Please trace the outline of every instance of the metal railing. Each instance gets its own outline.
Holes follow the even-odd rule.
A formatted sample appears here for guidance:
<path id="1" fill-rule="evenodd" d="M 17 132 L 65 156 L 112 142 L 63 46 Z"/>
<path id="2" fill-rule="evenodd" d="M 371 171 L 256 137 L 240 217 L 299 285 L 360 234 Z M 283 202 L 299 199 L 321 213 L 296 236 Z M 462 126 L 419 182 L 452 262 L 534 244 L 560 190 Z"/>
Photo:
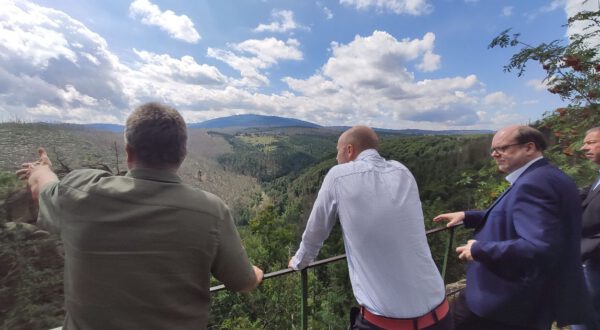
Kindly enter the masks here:
<path id="1" fill-rule="evenodd" d="M 299 272 L 301 277 L 301 324 L 300 329 L 306 330 L 308 326 L 308 269 L 318 267 L 341 260 L 346 259 L 346 254 L 340 255 L 320 260 L 311 263 L 305 268 L 299 271 L 288 268 L 269 273 L 264 275 L 263 281 L 268 279 L 286 275 L 291 273 L 295 273 Z M 441 274 L 445 284 L 448 260 L 453 243 L 455 231 L 455 228 L 462 225 L 456 225 L 451 227 L 442 227 L 436 228 L 426 231 L 427 236 L 440 232 L 449 231 L 449 236 L 447 242 L 441 269 Z M 225 289 L 225 285 L 218 285 L 210 288 L 211 293 L 217 292 Z"/>

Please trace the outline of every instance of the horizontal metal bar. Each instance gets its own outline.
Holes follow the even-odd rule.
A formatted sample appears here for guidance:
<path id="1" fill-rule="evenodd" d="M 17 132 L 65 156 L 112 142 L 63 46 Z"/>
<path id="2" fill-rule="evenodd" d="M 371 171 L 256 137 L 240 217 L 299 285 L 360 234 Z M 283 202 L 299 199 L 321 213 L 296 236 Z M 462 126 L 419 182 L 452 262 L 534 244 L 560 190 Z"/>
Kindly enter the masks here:
<path id="1" fill-rule="evenodd" d="M 345 254 L 336 256 L 316 261 L 309 264 L 305 269 L 317 267 L 334 262 L 347 258 Z M 264 275 L 263 280 L 276 277 L 282 276 L 296 271 L 290 268 L 286 268 L 266 274 Z M 426 231 L 426 235 L 428 235 L 439 232 L 447 230 L 451 228 L 460 226 L 463 224 L 459 224 L 449 227 L 440 227 L 432 229 Z M 220 291 L 225 289 L 225 286 L 221 284 L 210 288 L 210 293 Z"/>

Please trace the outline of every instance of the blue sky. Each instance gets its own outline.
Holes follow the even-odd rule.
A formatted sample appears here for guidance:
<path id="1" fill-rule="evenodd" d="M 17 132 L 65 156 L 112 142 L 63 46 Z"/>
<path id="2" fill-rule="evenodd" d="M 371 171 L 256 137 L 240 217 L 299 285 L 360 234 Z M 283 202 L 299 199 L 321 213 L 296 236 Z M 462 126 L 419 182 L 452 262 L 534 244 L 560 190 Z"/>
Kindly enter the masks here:
<path id="1" fill-rule="evenodd" d="M 0 4 L 0 121 L 15 120 L 84 123 L 122 123 L 133 108 L 146 101 L 161 101 L 180 110 L 189 123 L 230 115 L 250 113 L 290 117 L 327 125 L 347 125 L 364 124 L 381 128 L 462 129 L 495 129 L 505 125 L 533 121 L 564 103 L 558 97 L 547 92 L 540 83 L 544 75 L 539 66 L 532 62 L 523 78 L 503 72 L 502 68 L 517 49 L 487 49 L 489 42 L 506 28 L 511 28 L 532 44 L 567 38 L 566 18 L 582 8 L 597 9 L 598 1 L 564 0 L 557 1 L 447 0 L 343 0 L 328 1 L 242 0 L 197 1 L 181 0 L 103 0 L 20 1 L 2 0 Z"/>

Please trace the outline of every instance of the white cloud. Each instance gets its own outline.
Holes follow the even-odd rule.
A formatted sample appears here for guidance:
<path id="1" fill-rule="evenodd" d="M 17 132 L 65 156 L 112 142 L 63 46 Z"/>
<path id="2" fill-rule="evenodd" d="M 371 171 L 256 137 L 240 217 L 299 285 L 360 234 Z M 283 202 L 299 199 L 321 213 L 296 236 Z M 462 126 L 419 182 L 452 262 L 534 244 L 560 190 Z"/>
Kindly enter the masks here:
<path id="1" fill-rule="evenodd" d="M 501 15 L 505 17 L 509 17 L 512 16 L 514 7 L 510 6 L 507 6 L 503 7 Z"/>
<path id="2" fill-rule="evenodd" d="M 186 119 L 196 121 L 234 114 L 250 113 L 289 116 L 326 125 L 349 125 L 364 123 L 378 127 L 397 128 L 407 127 L 429 129 L 460 128 L 490 128 L 505 120 L 518 118 L 510 110 L 511 98 L 499 92 L 488 94 L 482 93 L 483 85 L 474 74 L 432 79 L 421 78 L 419 70 L 436 70 L 441 64 L 440 56 L 434 53 L 435 35 L 427 32 L 422 38 L 398 39 L 386 32 L 376 31 L 366 36 L 357 36 L 347 43 L 332 42 L 329 58 L 309 78 L 289 77 L 282 79 L 289 89 L 262 91 L 261 87 L 269 84 L 269 70 L 283 61 L 298 61 L 304 59 L 297 39 L 280 40 L 275 38 L 253 39 L 229 45 L 224 49 L 208 48 L 207 56 L 220 60 L 241 73 L 230 77 L 214 66 L 199 62 L 197 56 L 161 54 L 142 49 L 133 49 L 126 63 L 110 52 L 104 39 L 64 13 L 22 1 L 18 4 L 0 1 L 0 119 L 13 119 L 79 122 L 103 122 L 122 123 L 129 111 L 142 102 L 159 101 L 172 105 L 185 114 Z"/>
<path id="3" fill-rule="evenodd" d="M 388 86 L 395 82 L 400 82 L 412 79 L 413 74 L 407 70 L 406 65 L 410 62 L 418 59 L 426 54 L 431 53 L 434 47 L 435 35 L 429 32 L 424 35 L 423 39 L 406 39 L 399 41 L 385 31 L 375 31 L 371 36 L 365 37 L 357 36 L 349 45 L 341 45 L 337 43 L 332 43 L 332 49 L 333 55 L 323 67 L 323 72 L 325 76 L 333 77 L 341 86 L 356 86 L 360 85 L 369 86 Z M 433 64 L 438 65 L 439 59 L 432 54 L 427 56 L 434 57 Z M 424 62 L 431 61 L 424 58 Z M 419 65 L 423 67 L 427 65 Z"/>
<path id="4" fill-rule="evenodd" d="M 425 72 L 429 72 L 438 70 L 440 68 L 441 56 L 433 53 L 434 52 L 428 51 L 424 53 L 423 57 L 423 61 L 419 64 L 417 66 L 418 69 Z"/>
<path id="5" fill-rule="evenodd" d="M 282 33 L 290 30 L 301 29 L 309 30 L 308 27 L 302 26 L 295 22 L 293 12 L 289 10 L 276 10 L 274 9 L 271 14 L 271 17 L 273 21 L 269 24 L 260 24 L 253 30 L 256 32 L 265 32 L 265 31 Z"/>
<path id="6" fill-rule="evenodd" d="M 149 76 L 158 79 L 172 79 L 172 80 L 201 85 L 222 85 L 228 80 L 216 67 L 203 64 L 199 64 L 190 56 L 184 56 L 180 59 L 173 58 L 166 54 L 160 55 L 144 51 L 133 50 L 138 55 L 142 62 L 138 70 L 143 73 Z"/>
<path id="7" fill-rule="evenodd" d="M 332 12 L 328 7 L 324 6 L 323 9 L 323 11 L 327 19 L 332 19 L 334 16 Z"/>
<path id="8" fill-rule="evenodd" d="M 596 11 L 600 10 L 600 3 L 597 1 L 587 1 L 585 2 L 581 0 L 566 0 L 564 4 L 566 13 L 568 17 L 572 17 L 579 12 L 584 11 Z M 594 31 L 598 31 L 599 29 L 597 24 L 590 24 L 590 22 L 578 22 L 567 28 L 567 36 L 571 36 L 577 34 L 588 33 Z M 592 46 L 594 44 L 597 48 L 600 44 L 600 36 L 597 35 L 594 39 L 588 40 Z M 591 25 L 593 28 L 585 30 L 586 27 Z"/>
<path id="9" fill-rule="evenodd" d="M 24 1 L 17 2 L 5 1 L 0 3 L 0 72 L 0 106 L 17 118 L 34 116 L 40 120 L 50 119 L 39 114 L 50 113 L 39 109 L 62 109 L 63 114 L 61 119 L 75 121 L 82 120 L 73 109 L 89 108 L 89 119 L 101 116 L 114 120 L 120 116 L 121 110 L 128 105 L 128 97 L 123 91 L 122 83 L 120 79 L 121 65 L 118 60 L 108 49 L 106 42 L 102 37 L 87 29 L 84 25 L 61 12 Z"/>
<path id="10" fill-rule="evenodd" d="M 433 9 L 433 6 L 428 3 L 427 0 L 340 0 L 341 4 L 354 7 L 360 10 L 365 10 L 372 7 L 379 11 L 389 11 L 398 14 L 421 15 L 430 13 Z"/>
<path id="11" fill-rule="evenodd" d="M 526 84 L 528 86 L 532 88 L 537 91 L 545 91 L 549 88 L 548 87 L 547 83 L 543 81 L 543 79 L 539 78 L 541 79 L 536 79 L 528 80 Z"/>
<path id="12" fill-rule="evenodd" d="M 147 25 L 156 26 L 165 31 L 173 38 L 190 43 L 197 43 L 201 38 L 199 34 L 195 29 L 194 24 L 188 16 L 184 15 L 177 15 L 171 10 L 162 11 L 157 5 L 153 4 L 148 0 L 136 0 L 131 3 L 129 9 L 131 18 L 141 18 L 141 22 Z"/>
<path id="13" fill-rule="evenodd" d="M 259 72 L 260 70 L 268 68 L 276 64 L 281 60 L 302 60 L 303 54 L 299 49 L 300 43 L 295 39 L 289 39 L 285 42 L 275 38 L 266 38 L 261 40 L 253 39 L 247 40 L 238 44 L 228 45 L 231 50 L 227 50 L 208 48 L 206 56 L 215 58 L 226 63 L 233 68 L 239 71 L 243 79 L 237 82 L 238 86 L 257 87 L 270 84 L 268 78 Z"/>
<path id="14" fill-rule="evenodd" d="M 553 0 L 548 4 L 543 6 L 540 10 L 542 12 L 548 12 L 553 11 L 560 8 L 564 6 L 568 0 Z M 576 1 L 582 2 L 582 0 L 578 0 Z"/>
<path id="15" fill-rule="evenodd" d="M 317 1 L 316 4 L 323 12 L 325 16 L 328 20 L 332 19 L 334 17 L 333 13 L 328 7 L 324 5 L 319 1 Z"/>
<path id="16" fill-rule="evenodd" d="M 483 104 L 489 106 L 497 106 L 505 108 L 511 108 L 515 106 L 515 102 L 512 97 L 509 96 L 503 92 L 498 92 L 490 93 L 483 98 Z"/>
<path id="17" fill-rule="evenodd" d="M 408 39 L 398 40 L 384 31 L 376 31 L 369 37 L 356 36 L 354 40 L 348 44 L 332 43 L 332 55 L 321 69 L 308 79 L 284 78 L 290 89 L 299 94 L 294 101 L 301 100 L 305 103 L 298 105 L 297 113 L 309 118 L 317 117 L 322 122 L 341 122 L 350 125 L 360 122 L 365 122 L 364 118 L 369 118 L 374 123 L 381 126 L 391 121 L 397 124 L 424 128 L 430 125 L 474 125 L 479 121 L 476 109 L 479 102 L 475 92 L 482 86 L 475 75 L 439 79 L 415 81 L 414 74 L 407 67 L 412 62 L 422 60 L 417 66 L 438 61 L 424 60 L 432 52 L 436 35 L 428 33 L 421 39 Z"/>

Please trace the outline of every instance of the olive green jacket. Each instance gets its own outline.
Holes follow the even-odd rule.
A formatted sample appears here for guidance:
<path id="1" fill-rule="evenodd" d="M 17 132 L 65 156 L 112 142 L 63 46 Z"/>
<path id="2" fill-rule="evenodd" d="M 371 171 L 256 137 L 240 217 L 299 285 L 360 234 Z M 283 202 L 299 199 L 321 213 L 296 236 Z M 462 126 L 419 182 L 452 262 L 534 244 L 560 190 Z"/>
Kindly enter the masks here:
<path id="1" fill-rule="evenodd" d="M 45 186 L 40 193 L 40 208 L 38 224 L 60 234 L 65 249 L 65 303 L 67 314 L 63 329 L 203 329 L 207 327 L 210 283 L 211 274 L 232 290 L 238 291 L 251 285 L 256 279 L 229 210 L 222 200 L 210 193 L 182 184 L 180 178 L 172 172 L 144 169 L 133 169 L 125 176 L 115 176 L 100 170 L 79 170 L 71 172 L 60 181 Z"/>

